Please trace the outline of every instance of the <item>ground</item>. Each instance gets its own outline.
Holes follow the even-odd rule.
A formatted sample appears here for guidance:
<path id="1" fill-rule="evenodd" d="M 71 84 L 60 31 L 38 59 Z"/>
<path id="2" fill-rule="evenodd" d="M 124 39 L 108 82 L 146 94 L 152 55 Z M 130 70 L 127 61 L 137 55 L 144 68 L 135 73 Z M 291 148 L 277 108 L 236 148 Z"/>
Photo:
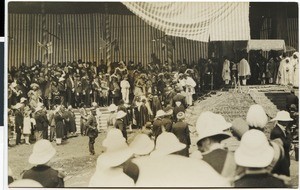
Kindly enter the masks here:
<path id="1" fill-rule="evenodd" d="M 57 154 L 49 164 L 54 168 L 63 170 L 66 174 L 65 183 L 65 187 L 87 187 L 89 181 L 95 170 L 96 162 L 97 158 L 104 150 L 101 144 L 106 135 L 106 131 L 101 131 L 95 143 L 95 147 L 96 155 L 89 155 L 88 146 L 88 137 L 84 136 L 72 137 L 59 146 L 52 142 L 57 151 Z M 211 95 L 214 97 L 208 97 L 204 100 L 196 101 L 194 106 L 189 108 L 186 113 L 187 117 L 186 120 L 189 122 L 190 126 L 192 142 L 193 146 L 191 146 L 190 151 L 196 150 L 195 143 L 196 135 L 194 125 L 199 114 L 203 111 L 209 110 L 218 113 L 223 114 L 227 121 L 231 121 L 233 117 L 240 117 L 245 118 L 245 115 L 250 105 L 255 104 L 248 94 L 236 94 L 228 92 L 224 92 Z M 19 179 L 23 170 L 29 169 L 31 166 L 28 162 L 28 158 L 32 151 L 33 145 L 27 145 L 23 144 L 15 147 L 9 147 L 8 152 L 8 163 L 12 170 L 15 178 Z M 291 182 L 295 188 L 298 184 L 298 163 L 295 159 L 293 154 L 291 158 Z M 131 133 L 130 132 L 128 141 L 130 142 L 139 131 L 135 130 Z M 269 131 L 274 124 L 269 122 L 267 131 Z"/>

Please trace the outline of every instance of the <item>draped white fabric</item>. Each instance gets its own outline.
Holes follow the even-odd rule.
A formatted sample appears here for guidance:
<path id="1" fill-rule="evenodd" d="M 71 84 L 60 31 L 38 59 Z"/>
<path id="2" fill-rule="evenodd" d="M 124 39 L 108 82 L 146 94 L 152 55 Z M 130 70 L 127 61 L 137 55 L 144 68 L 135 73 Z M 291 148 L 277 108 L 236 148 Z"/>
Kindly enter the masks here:
<path id="1" fill-rule="evenodd" d="M 248 40 L 250 39 L 249 12 L 249 2 L 122 2 L 130 10 L 149 24 L 154 27 L 165 32 L 168 35 L 182 37 L 193 40 L 206 42 L 211 41 L 225 41 Z"/>

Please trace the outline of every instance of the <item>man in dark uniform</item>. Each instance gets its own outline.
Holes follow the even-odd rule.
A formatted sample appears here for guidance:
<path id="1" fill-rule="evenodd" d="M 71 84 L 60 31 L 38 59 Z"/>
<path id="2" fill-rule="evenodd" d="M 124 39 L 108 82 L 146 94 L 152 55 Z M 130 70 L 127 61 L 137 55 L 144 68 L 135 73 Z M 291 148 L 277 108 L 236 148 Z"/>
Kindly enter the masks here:
<path id="1" fill-rule="evenodd" d="M 94 155 L 95 153 L 94 146 L 95 140 L 98 136 L 97 121 L 95 115 L 96 117 L 96 109 L 92 109 L 91 112 L 90 116 L 88 118 L 86 123 L 87 131 L 87 135 L 89 138 L 89 150 L 91 155 Z"/>

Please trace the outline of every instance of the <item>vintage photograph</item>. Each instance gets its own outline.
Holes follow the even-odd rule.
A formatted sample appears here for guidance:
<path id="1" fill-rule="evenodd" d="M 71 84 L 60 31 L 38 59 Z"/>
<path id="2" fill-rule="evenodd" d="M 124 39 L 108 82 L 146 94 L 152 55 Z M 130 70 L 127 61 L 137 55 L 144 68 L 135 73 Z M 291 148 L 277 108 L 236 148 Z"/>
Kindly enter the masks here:
<path id="1" fill-rule="evenodd" d="M 298 108 L 299 84 L 299 53 L 298 2 L 292 2 L 150 2 L 56 1 L 7 1 L 8 10 L 5 37 L 7 61 L 7 105 L 7 140 L 8 166 L 7 187 L 74 188 L 112 188 L 136 187 L 161 188 L 298 188 L 299 180 L 298 162 L 299 156 L 298 128 L 299 124 Z"/>

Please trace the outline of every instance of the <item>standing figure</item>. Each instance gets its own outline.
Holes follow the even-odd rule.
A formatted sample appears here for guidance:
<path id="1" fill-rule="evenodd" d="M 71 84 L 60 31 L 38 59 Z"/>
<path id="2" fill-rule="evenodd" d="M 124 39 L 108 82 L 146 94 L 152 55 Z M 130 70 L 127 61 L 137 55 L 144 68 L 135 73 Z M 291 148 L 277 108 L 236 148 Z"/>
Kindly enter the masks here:
<path id="1" fill-rule="evenodd" d="M 297 52 L 295 52 L 292 57 L 293 57 L 292 61 L 291 61 L 294 68 L 293 84 L 294 87 L 298 88 L 299 86 L 299 57 L 298 59 L 299 53 Z"/>
<path id="2" fill-rule="evenodd" d="M 247 80 L 250 76 L 251 74 L 250 67 L 248 61 L 244 58 L 242 58 L 239 63 L 237 67 L 238 67 L 238 72 L 239 80 L 243 81 L 242 82 L 242 85 L 246 85 Z"/>
<path id="3" fill-rule="evenodd" d="M 95 153 L 94 146 L 95 140 L 98 136 L 98 132 L 96 116 L 96 109 L 92 109 L 91 112 L 91 113 L 88 118 L 86 123 L 87 131 L 87 135 L 89 138 L 89 150 L 91 155 L 94 155 Z"/>
<path id="4" fill-rule="evenodd" d="M 120 84 L 121 88 L 122 98 L 125 103 L 129 103 L 129 95 L 130 85 L 128 81 L 128 78 L 125 76 L 121 82 Z"/>
<path id="5" fill-rule="evenodd" d="M 186 101 L 188 106 L 194 105 L 193 104 L 193 94 L 195 94 L 195 91 L 196 83 L 191 77 L 187 75 L 186 78 L 185 85 L 186 83 Z"/>
<path id="6" fill-rule="evenodd" d="M 11 108 L 15 109 L 15 131 L 17 136 L 16 137 L 16 145 L 17 145 L 21 143 L 21 136 L 23 129 L 23 124 L 24 116 L 22 111 L 23 105 L 24 104 L 18 103 L 16 105 Z"/>
<path id="7" fill-rule="evenodd" d="M 127 142 L 127 134 L 126 127 L 124 122 L 124 118 L 127 114 L 123 111 L 118 111 L 117 114 L 116 118 L 115 127 L 116 128 L 120 130 L 121 130 L 123 136 L 126 140 Z"/>
<path id="8" fill-rule="evenodd" d="M 176 115 L 178 120 L 174 125 L 173 123 L 172 129 L 172 133 L 177 137 L 180 142 L 186 145 L 186 147 L 182 150 L 177 153 L 183 156 L 189 157 L 189 148 L 191 144 L 190 133 L 190 131 L 187 123 L 183 121 L 185 117 L 185 116 L 184 112 L 180 112 Z"/>
<path id="9" fill-rule="evenodd" d="M 280 63 L 277 76 L 277 84 L 284 85 L 289 85 L 293 83 L 293 80 L 294 70 L 293 66 L 290 62 L 290 58 L 284 58 Z"/>
<path id="10" fill-rule="evenodd" d="M 66 87 L 67 99 L 66 103 L 67 101 L 67 106 L 74 106 L 74 99 L 75 85 L 73 77 L 70 73 L 68 77 L 66 80 Z"/>
<path id="11" fill-rule="evenodd" d="M 56 130 L 56 144 L 59 145 L 62 143 L 62 139 L 64 135 L 64 119 L 63 114 L 61 108 L 61 106 L 58 106 L 55 111 L 54 120 L 55 120 Z"/>
<path id="12" fill-rule="evenodd" d="M 227 57 L 224 57 L 224 59 L 225 59 L 223 64 L 222 75 L 223 81 L 225 81 L 225 84 L 228 85 L 230 80 L 231 80 L 230 67 L 230 62 Z"/>
<path id="13" fill-rule="evenodd" d="M 30 109 L 24 109 L 24 113 L 23 126 L 23 133 L 25 141 L 25 144 L 30 145 L 29 140 L 29 139 L 31 132 L 32 124 L 34 127 L 35 123 L 35 121 L 32 117 L 31 119 L 31 113 Z M 26 108 L 28 108 L 27 106 Z"/>

